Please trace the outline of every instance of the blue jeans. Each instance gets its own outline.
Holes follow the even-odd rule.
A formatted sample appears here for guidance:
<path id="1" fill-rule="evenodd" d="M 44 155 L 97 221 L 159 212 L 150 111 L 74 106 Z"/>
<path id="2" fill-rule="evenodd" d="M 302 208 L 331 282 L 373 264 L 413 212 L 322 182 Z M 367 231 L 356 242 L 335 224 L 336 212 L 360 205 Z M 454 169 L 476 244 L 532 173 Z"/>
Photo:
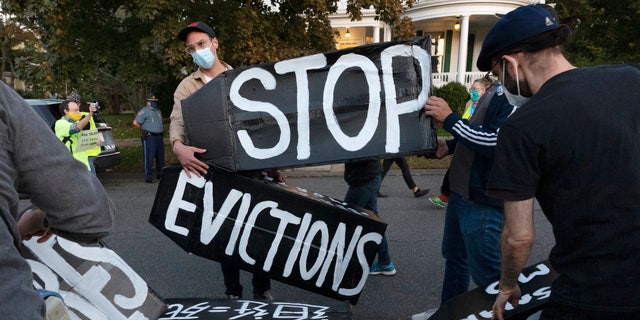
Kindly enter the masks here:
<path id="1" fill-rule="evenodd" d="M 377 194 L 382 180 L 381 175 L 377 175 L 374 179 L 364 185 L 356 186 L 349 186 L 347 193 L 344 200 L 347 203 L 367 209 L 372 211 L 379 216 L 377 205 Z M 391 263 L 386 236 L 383 235 L 378 252 L 378 263 L 383 266 Z"/>
<path id="2" fill-rule="evenodd" d="M 442 253 L 446 261 L 444 278 L 441 299 L 441 304 L 453 297 L 468 291 L 471 276 L 478 287 L 484 287 L 500 279 L 500 241 L 504 220 L 503 209 L 476 203 L 452 191 L 447 207 L 442 247 Z"/>

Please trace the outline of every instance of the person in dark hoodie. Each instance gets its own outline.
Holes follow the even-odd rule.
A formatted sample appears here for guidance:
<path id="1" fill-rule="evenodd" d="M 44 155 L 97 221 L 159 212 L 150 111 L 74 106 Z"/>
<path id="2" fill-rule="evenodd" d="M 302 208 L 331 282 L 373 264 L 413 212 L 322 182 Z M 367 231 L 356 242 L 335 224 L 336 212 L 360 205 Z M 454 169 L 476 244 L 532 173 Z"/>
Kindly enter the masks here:
<path id="1" fill-rule="evenodd" d="M 96 242 L 109 234 L 113 228 L 115 207 L 99 180 L 90 172 L 85 164 L 76 160 L 65 146 L 27 103 L 15 91 L 0 82 L 0 218 L 0 312 L 3 319 L 45 319 L 45 300 L 59 298 L 42 296 L 34 287 L 31 267 L 21 253 L 22 248 L 21 241 L 36 237 L 38 243 L 46 242 L 53 233 L 78 242 Z M 28 195 L 33 206 L 19 214 L 19 194 Z M 65 310 L 58 299 L 56 311 Z"/>
<path id="2" fill-rule="evenodd" d="M 432 95 L 427 101 L 425 107 L 426 114 L 443 123 L 443 128 L 453 135 L 451 140 L 438 139 L 437 155 L 443 157 L 448 154 L 453 154 L 449 172 L 449 182 L 451 192 L 447 206 L 442 247 L 442 253 L 446 261 L 441 300 L 441 304 L 453 297 L 468 291 L 471 277 L 479 287 L 488 285 L 498 280 L 500 275 L 500 237 L 503 225 L 503 206 L 500 200 L 485 195 L 489 173 L 493 163 L 493 155 L 497 140 L 497 133 L 502 123 L 514 110 L 514 106 L 507 101 L 500 83 L 496 81 L 492 85 L 480 99 L 472 118 L 468 120 L 453 112 L 445 100 Z"/>
<path id="3" fill-rule="evenodd" d="M 352 205 L 355 205 L 372 211 L 379 216 L 377 205 L 377 195 L 382 179 L 383 168 L 379 159 L 372 159 L 370 160 L 364 160 L 349 162 L 345 163 L 344 179 L 347 183 L 349 187 L 346 195 L 344 201 Z M 390 257 L 388 247 L 386 236 L 383 235 L 377 255 L 377 261 L 370 268 L 370 275 L 379 275 L 392 276 L 396 274 L 396 269 Z"/>

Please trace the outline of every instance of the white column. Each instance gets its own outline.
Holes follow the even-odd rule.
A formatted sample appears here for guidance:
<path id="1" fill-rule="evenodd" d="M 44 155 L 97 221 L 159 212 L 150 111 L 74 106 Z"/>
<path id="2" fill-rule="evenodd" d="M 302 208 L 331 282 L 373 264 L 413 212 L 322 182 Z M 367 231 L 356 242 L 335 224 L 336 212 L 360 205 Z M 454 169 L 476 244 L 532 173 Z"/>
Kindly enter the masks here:
<path id="1" fill-rule="evenodd" d="M 375 26 L 374 28 L 373 26 L 373 43 L 379 43 L 380 41 L 380 28 L 379 26 Z"/>
<path id="2" fill-rule="evenodd" d="M 458 60 L 458 64 L 456 80 L 458 82 L 464 84 L 464 75 L 466 70 L 466 66 L 468 46 L 469 24 L 469 15 L 463 15 L 461 23 L 459 45 Z"/>
<path id="3" fill-rule="evenodd" d="M 388 25 L 384 27 L 384 37 L 383 41 L 391 41 L 392 38 L 391 33 L 392 33 L 391 29 Z"/>

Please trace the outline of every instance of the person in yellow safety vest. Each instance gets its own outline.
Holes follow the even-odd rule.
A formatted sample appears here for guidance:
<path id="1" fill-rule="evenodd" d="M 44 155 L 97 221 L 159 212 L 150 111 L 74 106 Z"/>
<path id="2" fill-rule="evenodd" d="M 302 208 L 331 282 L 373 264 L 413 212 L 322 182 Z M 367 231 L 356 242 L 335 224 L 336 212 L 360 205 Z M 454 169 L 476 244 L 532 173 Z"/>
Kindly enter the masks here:
<path id="1" fill-rule="evenodd" d="M 61 140 L 70 151 L 74 158 L 86 165 L 88 170 L 90 171 L 91 167 L 89 163 L 88 156 L 85 151 L 74 151 L 74 148 L 77 146 L 80 133 L 90 122 L 93 115 L 97 108 L 93 105 L 90 106 L 88 116 L 83 117 L 79 110 L 80 104 L 74 101 L 66 100 L 59 105 L 60 112 L 64 115 L 60 119 L 56 121 L 54 128 L 56 136 Z"/>
<path id="2" fill-rule="evenodd" d="M 98 132 L 99 136 L 99 140 L 95 146 L 85 151 L 88 157 L 88 161 L 90 166 L 90 171 L 95 174 L 96 174 L 96 170 L 94 164 L 95 158 L 101 153 L 102 137 L 100 132 Z M 97 128 L 93 117 L 89 117 L 90 121 L 89 130 L 96 130 L 97 132 Z M 80 113 L 84 116 L 89 116 L 89 112 L 82 112 Z"/>
<path id="3" fill-rule="evenodd" d="M 98 132 L 99 137 L 98 142 L 93 148 L 88 149 L 85 151 L 87 155 L 88 159 L 89 166 L 92 173 L 96 174 L 96 170 L 94 164 L 95 159 L 101 152 L 101 147 L 103 139 L 102 134 Z M 66 96 L 66 100 L 77 102 L 80 106 L 80 112 L 82 116 L 89 116 L 89 103 L 82 103 L 82 98 L 77 92 L 73 92 Z M 93 117 L 90 118 L 89 128 L 83 128 L 83 130 L 93 130 L 98 131 Z M 97 103 L 96 104 L 96 108 L 98 108 Z"/>

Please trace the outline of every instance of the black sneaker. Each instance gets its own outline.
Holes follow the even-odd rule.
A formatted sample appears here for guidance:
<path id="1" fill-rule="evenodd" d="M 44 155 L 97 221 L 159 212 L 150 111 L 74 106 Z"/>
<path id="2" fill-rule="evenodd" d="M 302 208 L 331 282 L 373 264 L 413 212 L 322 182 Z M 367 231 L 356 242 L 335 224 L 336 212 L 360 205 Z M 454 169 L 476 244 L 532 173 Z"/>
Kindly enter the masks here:
<path id="1" fill-rule="evenodd" d="M 241 299 L 241 295 L 228 295 L 228 297 L 227 295 L 228 299 L 232 300 L 236 300 Z"/>
<path id="2" fill-rule="evenodd" d="M 261 294 L 255 293 L 253 294 L 253 298 L 256 300 L 262 300 L 273 301 L 274 299 L 273 295 L 271 294 L 270 290 L 266 290 L 268 291 L 265 291 Z"/>
<path id="3" fill-rule="evenodd" d="M 431 189 L 422 189 L 418 188 L 415 192 L 414 190 L 414 195 L 417 199 L 417 197 L 421 197 L 428 194 L 430 190 Z"/>

